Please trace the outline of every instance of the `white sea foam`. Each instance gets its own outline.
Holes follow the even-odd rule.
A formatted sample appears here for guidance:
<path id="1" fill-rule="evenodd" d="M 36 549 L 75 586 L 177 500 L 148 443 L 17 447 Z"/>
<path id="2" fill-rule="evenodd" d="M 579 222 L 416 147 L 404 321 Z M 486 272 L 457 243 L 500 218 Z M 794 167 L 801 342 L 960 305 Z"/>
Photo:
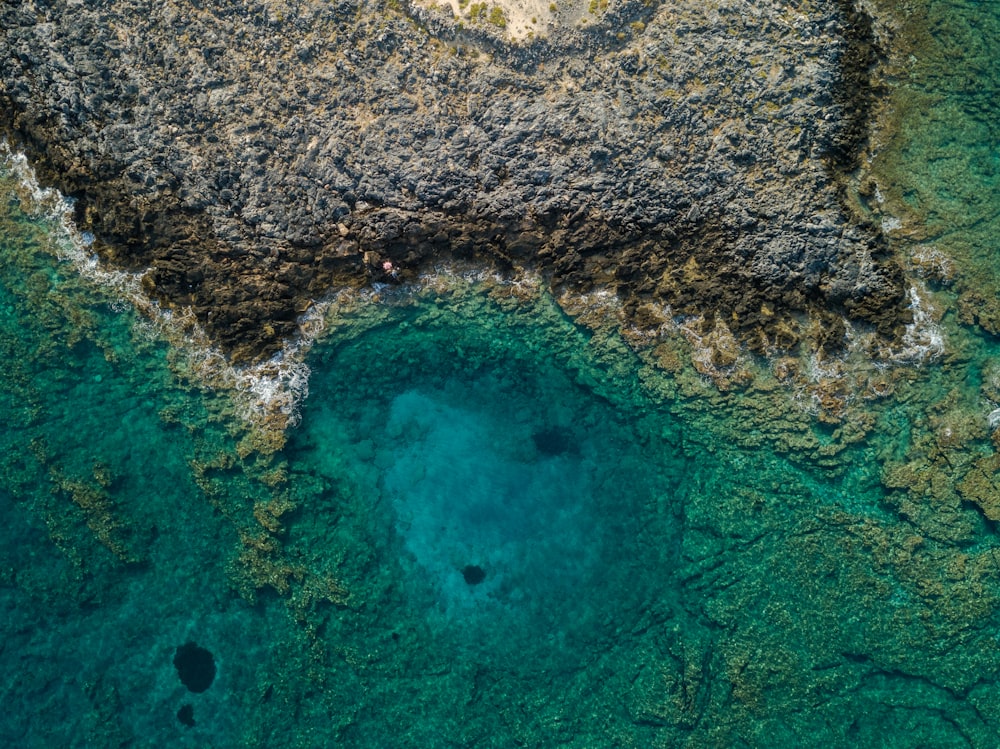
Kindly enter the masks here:
<path id="1" fill-rule="evenodd" d="M 894 216 L 887 215 L 882 218 L 881 226 L 883 233 L 889 233 L 901 229 L 903 225 L 902 220 Z"/>
<path id="2" fill-rule="evenodd" d="M 899 361 L 914 363 L 921 363 L 932 360 L 942 355 L 945 350 L 944 332 L 934 320 L 933 311 L 926 289 L 912 284 L 909 289 L 910 309 L 914 320 L 906 326 L 903 338 L 903 348 L 893 354 L 893 358 Z"/>
<path id="3" fill-rule="evenodd" d="M 73 203 L 55 190 L 40 186 L 26 156 L 12 151 L 6 142 L 0 140 L 0 169 L 15 177 L 24 202 L 23 209 L 34 217 L 44 220 L 54 228 L 51 246 L 59 260 L 69 263 L 79 275 L 112 296 L 111 309 L 119 313 L 134 309 L 141 313 L 135 324 L 135 333 L 139 338 L 167 340 L 182 354 L 174 364 L 181 376 L 192 378 L 207 388 L 229 390 L 239 417 L 249 423 L 292 424 L 297 423 L 299 406 L 308 394 L 309 367 L 303 361 L 312 344 L 325 328 L 325 311 L 334 300 L 315 304 L 300 318 L 298 334 L 268 361 L 250 365 L 235 366 L 210 340 L 189 309 L 174 311 L 163 309 L 142 290 L 143 273 L 109 269 L 91 249 L 95 236 L 79 229 L 72 220 Z"/>
<path id="4" fill-rule="evenodd" d="M 174 365 L 181 374 L 209 388 L 228 391 L 239 417 L 250 424 L 295 425 L 299 418 L 299 407 L 307 396 L 310 370 L 305 363 L 306 354 L 339 310 L 359 304 L 393 304 L 430 291 L 442 292 L 459 285 L 483 283 L 512 289 L 512 293 L 535 297 L 545 284 L 538 274 L 523 271 L 507 276 L 487 267 L 445 262 L 405 284 L 374 284 L 366 289 L 346 289 L 313 304 L 298 322 L 298 334 L 268 361 L 250 365 L 234 366 L 198 324 L 191 310 L 173 311 L 164 309 L 142 291 L 142 273 L 108 269 L 92 250 L 94 235 L 79 230 L 72 220 L 72 203 L 54 190 L 40 187 L 25 156 L 12 152 L 4 141 L 0 141 L 0 169 L 16 175 L 26 201 L 25 209 L 57 228 L 52 244 L 60 260 L 71 263 L 80 276 L 116 296 L 110 307 L 119 312 L 138 310 L 133 332 L 138 338 L 168 340 L 181 355 Z M 906 328 L 902 346 L 883 350 L 868 364 L 879 368 L 893 364 L 920 364 L 944 353 L 944 335 L 934 319 L 926 289 L 910 286 L 909 295 L 913 321 Z M 596 289 L 588 294 L 557 295 L 559 306 L 584 323 L 607 322 L 611 317 L 622 326 L 620 298 L 610 290 Z M 665 322 L 651 337 L 679 332 L 692 348 L 692 358 L 703 373 L 719 371 L 712 361 L 713 346 L 698 331 L 700 320 L 676 317 L 669 307 L 656 307 Z M 813 383 L 845 377 L 845 363 L 837 359 L 820 360 L 814 355 L 806 364 L 805 378 Z M 847 324 L 848 348 L 875 352 L 871 336 L 857 332 Z M 989 418 L 1000 420 L 994 411 Z"/>
<path id="5" fill-rule="evenodd" d="M 990 430 L 994 430 L 1000 427 L 1000 408 L 995 408 L 987 414 L 987 423 Z"/>
<path id="6" fill-rule="evenodd" d="M 825 381 L 836 381 L 842 379 L 845 374 L 846 359 L 839 357 L 826 357 L 822 358 L 815 352 L 809 355 L 805 363 L 804 374 L 808 381 L 815 384 Z"/>
<path id="7" fill-rule="evenodd" d="M 912 250 L 911 261 L 917 274 L 922 277 L 929 278 L 946 283 L 950 282 L 954 279 L 955 273 L 954 263 L 950 257 L 936 247 L 929 245 L 918 245 Z"/>

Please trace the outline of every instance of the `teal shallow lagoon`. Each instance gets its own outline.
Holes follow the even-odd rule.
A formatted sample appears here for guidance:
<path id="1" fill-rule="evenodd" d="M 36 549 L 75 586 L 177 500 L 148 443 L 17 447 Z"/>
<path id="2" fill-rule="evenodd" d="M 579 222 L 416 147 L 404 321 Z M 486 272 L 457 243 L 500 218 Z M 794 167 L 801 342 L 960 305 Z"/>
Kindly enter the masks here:
<path id="1" fill-rule="evenodd" d="M 648 601 L 669 599 L 678 550 L 676 509 L 680 502 L 686 462 L 679 448 L 679 428 L 666 415 L 656 438 L 674 442 L 654 446 L 625 411 L 581 384 L 560 358 L 585 340 L 566 323 L 550 333 L 567 336 L 561 352 L 532 350 L 532 329 L 518 324 L 468 325 L 475 318 L 439 311 L 427 320 L 427 308 L 417 305 L 397 310 L 381 327 L 358 341 L 316 352 L 310 398 L 303 410 L 303 427 L 291 436 L 288 451 L 299 465 L 316 466 L 327 484 L 352 484 L 370 506 L 377 537 L 387 540 L 385 554 L 399 565 L 399 593 L 437 635 L 486 662 L 529 654 L 541 666 L 552 652 L 578 661 L 589 638 L 612 638 L 625 612 L 634 617 Z M 486 577 L 472 586 L 462 576 L 466 566 L 481 567 Z M 465 309 L 500 316 L 473 294 Z M 642 539 L 648 528 L 656 528 L 657 544 Z"/>
<path id="2" fill-rule="evenodd" d="M 144 319 L 58 258 L 59 226 L 31 214 L 9 178 L 3 187 L 0 317 L 4 519 L 0 595 L 4 607 L 2 743 L 13 746 L 332 746 L 366 747 L 561 746 L 995 746 L 1000 732 L 998 613 L 1000 577 L 996 437 L 986 417 L 1000 402 L 997 341 L 951 311 L 964 286 L 933 291 L 949 346 L 943 358 L 919 368 L 868 368 L 860 376 L 880 389 L 843 389 L 846 417 L 821 422 L 813 392 L 757 361 L 752 387 L 721 392 L 697 373 L 682 340 L 634 352 L 612 328 L 575 325 L 546 294 L 496 281 L 447 281 L 395 297 L 346 300 L 329 311 L 328 331 L 309 354 L 310 393 L 283 447 L 253 438 L 226 392 L 205 390 Z M 175 651 L 189 641 L 211 651 L 218 672 L 204 692 L 189 692 L 174 666 Z M 955 258 L 959 285 L 981 263 Z M 911 174 L 922 175 L 921 152 L 910 150 Z M 895 182 L 879 176 L 890 209 Z M 968 140 L 985 153 L 989 135 Z"/>

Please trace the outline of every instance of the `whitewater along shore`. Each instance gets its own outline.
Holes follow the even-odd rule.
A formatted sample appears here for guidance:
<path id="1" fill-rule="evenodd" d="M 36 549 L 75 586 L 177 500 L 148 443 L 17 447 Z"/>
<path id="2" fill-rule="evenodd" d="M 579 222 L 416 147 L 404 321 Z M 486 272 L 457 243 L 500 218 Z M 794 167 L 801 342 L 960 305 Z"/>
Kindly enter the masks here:
<path id="1" fill-rule="evenodd" d="M 207 333 L 235 361 L 258 361 L 279 349 L 311 302 L 345 286 L 403 282 L 445 258 L 470 258 L 502 268 L 536 268 L 559 290 L 614 289 L 635 326 L 655 328 L 669 315 L 701 316 L 705 334 L 722 326 L 754 351 L 790 350 L 801 343 L 830 352 L 843 345 L 844 318 L 872 326 L 885 339 L 897 338 L 911 318 L 903 277 L 876 228 L 859 222 L 845 210 L 837 176 L 851 171 L 866 136 L 872 93 L 868 74 L 877 56 L 868 19 L 847 0 L 743 0 L 550 4 L 536 35 L 522 6 L 514 34 L 506 29 L 514 5 L 417 5 L 359 0 L 248 3 L 172 1 L 83 2 L 6 2 L 0 9 L 0 132 L 34 164 L 40 181 L 75 199 L 76 222 L 94 235 L 97 254 L 116 267 L 143 271 L 146 291 L 168 309 L 190 307 Z"/>

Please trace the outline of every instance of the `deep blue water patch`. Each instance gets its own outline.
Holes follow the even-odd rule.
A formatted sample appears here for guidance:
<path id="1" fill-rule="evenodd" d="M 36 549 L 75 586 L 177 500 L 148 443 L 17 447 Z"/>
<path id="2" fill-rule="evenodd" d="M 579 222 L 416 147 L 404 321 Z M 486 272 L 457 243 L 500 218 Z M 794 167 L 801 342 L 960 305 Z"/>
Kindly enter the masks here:
<path id="1" fill-rule="evenodd" d="M 462 572 L 463 578 L 468 585 L 477 585 L 485 581 L 486 573 L 481 566 L 470 564 L 463 567 Z"/>
<path id="2" fill-rule="evenodd" d="M 178 721 L 182 724 L 190 728 L 195 726 L 196 722 L 194 716 L 194 709 L 192 704 L 188 703 L 183 705 L 177 712 Z"/>
<path id="3" fill-rule="evenodd" d="M 309 400 L 287 451 L 295 464 L 313 467 L 328 483 L 353 483 L 337 513 L 369 517 L 367 544 L 378 550 L 376 566 L 394 571 L 378 605 L 396 625 L 427 627 L 433 638 L 456 653 L 488 662 L 507 663 L 512 652 L 535 654 L 519 663 L 542 667 L 551 659 L 575 658 L 642 615 L 652 599 L 665 606 L 676 597 L 670 574 L 678 548 L 676 516 L 681 512 L 685 460 L 662 436 L 643 435 L 626 403 L 614 403 L 579 379 L 555 349 L 545 354 L 528 344 L 532 332 L 515 324 L 496 327 L 460 313 L 438 317 L 434 325 L 413 324 L 416 311 L 396 308 L 391 323 L 317 351 Z M 313 521 L 304 521 L 291 533 L 320 534 Z M 658 528 L 656 543 L 642 541 L 647 526 Z"/>

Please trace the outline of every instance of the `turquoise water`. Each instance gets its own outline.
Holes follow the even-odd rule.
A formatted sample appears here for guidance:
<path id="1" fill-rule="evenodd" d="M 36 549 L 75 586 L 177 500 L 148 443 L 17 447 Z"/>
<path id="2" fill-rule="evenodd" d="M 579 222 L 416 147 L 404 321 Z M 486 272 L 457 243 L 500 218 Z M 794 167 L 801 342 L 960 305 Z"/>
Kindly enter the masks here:
<path id="1" fill-rule="evenodd" d="M 1000 121 L 997 112 L 1000 90 L 997 61 L 1000 56 L 1000 4 L 975 0 L 924 0 L 899 16 L 900 35 L 905 45 L 886 112 L 886 133 L 876 144 L 872 167 L 879 176 L 888 211 L 904 220 L 897 240 L 910 246 L 906 254 L 917 257 L 916 265 L 937 282 L 943 275 L 945 282 L 957 295 L 956 312 L 966 324 L 978 324 L 994 335 L 1000 333 L 1000 152 Z M 947 258 L 943 273 L 936 253 Z"/>
<path id="2" fill-rule="evenodd" d="M 989 153 L 992 134 L 982 109 L 951 104 L 953 86 L 892 139 L 912 168 L 892 170 L 890 160 L 873 163 L 888 213 L 905 219 L 897 240 L 902 254 L 926 246 L 955 261 L 953 280 L 926 279 L 948 347 L 940 359 L 915 368 L 846 361 L 838 374 L 788 377 L 765 362 L 750 362 L 751 385 L 721 391 L 699 374 L 681 335 L 635 351 L 611 326 L 575 324 L 537 287 L 449 275 L 410 293 L 340 300 L 328 310 L 327 332 L 308 354 L 309 395 L 284 443 L 241 422 L 228 392 L 203 388 L 156 326 L 60 258 L 65 236 L 5 176 L 0 184 L 0 303 L 3 539 L 0 548 L 4 683 L 0 743 L 9 746 L 571 747 L 776 746 L 994 747 L 1000 738 L 1000 536 L 1000 462 L 987 415 L 1000 404 L 1000 361 L 996 339 L 962 314 L 969 290 L 998 295 L 986 274 L 992 246 L 966 232 L 966 255 L 915 226 L 960 227 L 961 199 L 927 218 L 925 195 L 940 195 L 939 168 L 924 164 L 936 135 L 926 121 L 953 118 L 953 149 Z M 949 4 L 933 11 L 989 42 L 989 26 L 962 15 L 987 6 Z M 211 660 L 181 674 L 174 661 L 187 642 L 209 651 Z M 930 61 L 899 81 L 899 91 L 933 91 Z M 983 170 L 947 172 L 987 196 Z M 905 194 L 914 207 L 906 214 L 892 202 Z M 991 216 L 986 197 L 967 208 Z"/>

